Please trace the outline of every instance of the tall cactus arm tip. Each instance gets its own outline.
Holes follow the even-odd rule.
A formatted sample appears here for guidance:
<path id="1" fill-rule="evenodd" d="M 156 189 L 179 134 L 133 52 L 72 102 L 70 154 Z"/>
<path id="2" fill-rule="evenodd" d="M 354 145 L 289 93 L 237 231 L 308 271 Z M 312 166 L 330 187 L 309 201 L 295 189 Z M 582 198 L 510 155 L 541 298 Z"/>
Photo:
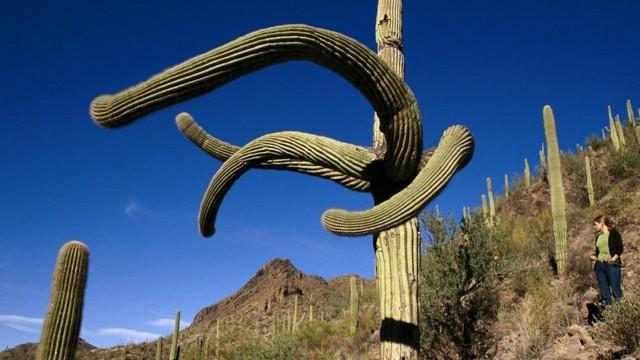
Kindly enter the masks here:
<path id="1" fill-rule="evenodd" d="M 389 199 L 365 211 L 353 212 L 337 209 L 330 209 L 323 214 L 322 221 L 327 230 L 338 235 L 349 236 L 358 236 L 371 234 L 391 228 L 405 222 L 417 214 L 436 196 L 441 192 L 456 172 L 466 165 L 471 159 L 474 148 L 474 141 L 470 132 L 464 127 L 457 125 L 449 128 L 445 131 L 438 146 L 426 165 L 407 187 Z"/>

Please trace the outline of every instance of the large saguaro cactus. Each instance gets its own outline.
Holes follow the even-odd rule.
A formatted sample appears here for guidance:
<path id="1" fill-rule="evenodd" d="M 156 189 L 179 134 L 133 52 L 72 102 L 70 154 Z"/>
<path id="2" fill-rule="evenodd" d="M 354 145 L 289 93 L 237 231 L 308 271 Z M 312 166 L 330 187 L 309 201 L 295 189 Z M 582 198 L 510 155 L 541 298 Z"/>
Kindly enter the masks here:
<path id="1" fill-rule="evenodd" d="M 70 241 L 61 247 L 56 263 L 53 277 L 51 295 L 46 315 L 36 358 L 40 360 L 70 360 L 75 358 L 75 352 L 80 332 L 84 295 L 88 272 L 89 251 L 86 245 L 78 241 Z"/>
<path id="2" fill-rule="evenodd" d="M 567 233 L 566 210 L 564 190 L 562 180 L 561 166 L 559 148 L 554 115 L 551 107 L 547 105 L 543 109 L 543 113 L 545 136 L 547 144 L 548 170 L 548 176 L 550 188 L 551 210 L 553 221 L 555 244 L 555 254 L 557 267 L 559 274 L 564 274 L 566 267 L 566 243 Z"/>
<path id="3" fill-rule="evenodd" d="M 335 234 L 349 236 L 374 234 L 381 307 L 381 342 L 383 359 L 417 359 L 419 346 L 417 286 L 419 245 L 419 231 L 415 216 L 442 190 L 457 171 L 466 165 L 473 153 L 474 141 L 468 130 L 461 126 L 453 126 L 445 131 L 437 147 L 432 151 L 422 152 L 422 121 L 414 95 L 400 76 L 373 52 L 354 40 L 341 34 L 305 25 L 284 25 L 256 31 L 169 69 L 144 82 L 116 94 L 101 96 L 92 101 L 91 115 L 99 125 L 107 127 L 123 126 L 150 112 L 211 91 L 242 76 L 278 63 L 294 60 L 308 60 L 333 71 L 348 81 L 365 96 L 375 111 L 378 119 L 373 149 L 340 142 L 326 137 L 290 131 L 270 134 L 258 138 L 241 147 L 229 144 L 208 134 L 187 114 L 177 116 L 177 125 L 184 135 L 203 150 L 224 162 L 211 181 L 200 205 L 199 228 L 204 237 L 215 233 L 215 220 L 222 200 L 233 184 L 246 171 L 255 167 L 295 171 L 330 179 L 352 190 L 372 192 L 375 204 L 371 209 L 353 212 L 331 209 L 322 215 L 323 226 Z M 381 1 L 386 7 L 379 11 L 380 22 L 386 24 L 393 22 L 399 1 Z M 377 32 L 385 44 L 397 30 Z"/>

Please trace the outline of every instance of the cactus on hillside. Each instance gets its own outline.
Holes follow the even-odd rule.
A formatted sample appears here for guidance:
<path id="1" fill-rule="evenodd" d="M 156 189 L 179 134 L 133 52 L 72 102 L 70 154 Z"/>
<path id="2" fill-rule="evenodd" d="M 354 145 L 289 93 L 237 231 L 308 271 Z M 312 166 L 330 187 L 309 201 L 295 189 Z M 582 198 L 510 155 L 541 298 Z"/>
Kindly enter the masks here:
<path id="1" fill-rule="evenodd" d="M 541 177 L 544 178 L 547 170 L 547 165 L 546 160 L 544 146 L 544 142 L 541 146 L 541 149 L 539 150 L 540 170 L 540 171 L 542 175 Z"/>
<path id="2" fill-rule="evenodd" d="M 626 102 L 627 111 L 628 119 L 629 123 L 632 128 L 636 126 L 635 118 L 633 109 L 630 98 Z"/>
<path id="3" fill-rule="evenodd" d="M 591 173 L 591 169 L 589 156 L 585 156 L 585 163 L 586 183 L 586 187 L 590 206 L 593 207 L 595 204 L 594 190 L 593 187 Z"/>
<path id="4" fill-rule="evenodd" d="M 294 298 L 294 306 L 292 324 L 292 331 L 297 331 L 298 327 L 298 295 L 295 295 Z"/>
<path id="5" fill-rule="evenodd" d="M 171 347 L 169 360 L 178 360 L 179 356 L 180 348 L 179 342 L 180 320 L 180 310 L 178 310 L 177 309 L 175 318 L 174 331 L 172 339 L 172 343 Z"/>
<path id="6" fill-rule="evenodd" d="M 619 115 L 616 114 L 615 119 L 615 127 L 620 143 L 621 148 L 624 148 L 626 145 L 626 140 L 624 134 L 624 129 L 621 122 Z"/>
<path id="7" fill-rule="evenodd" d="M 638 144 L 640 144 L 640 126 L 636 126 L 635 129 L 636 141 L 637 139 Z"/>
<path id="8" fill-rule="evenodd" d="M 162 337 L 160 337 L 157 339 L 156 346 L 156 360 L 162 360 Z"/>
<path id="9" fill-rule="evenodd" d="M 489 205 L 489 220 L 488 222 L 491 227 L 494 224 L 495 220 L 496 213 L 495 208 L 495 202 L 492 190 L 492 183 L 490 177 L 487 177 L 486 180 L 487 189 L 487 193 Z"/>
<path id="10" fill-rule="evenodd" d="M 350 299 L 350 333 L 352 336 L 356 334 L 358 325 L 359 303 L 359 295 L 356 282 L 357 280 L 355 276 L 352 276 L 350 280 L 350 292 L 351 290 Z"/>
<path id="11" fill-rule="evenodd" d="M 89 254 L 87 246 L 79 241 L 70 241 L 63 245 L 57 258 L 52 281 L 50 298 L 37 352 L 36 359 L 41 360 L 71 360 L 75 358 L 75 352 L 80 332 L 85 288 L 87 283 Z"/>
<path id="12" fill-rule="evenodd" d="M 562 180 L 562 176 L 559 147 L 554 116 L 552 108 L 547 104 L 543 110 L 544 128 L 547 145 L 548 167 L 548 176 L 550 188 L 551 206 L 551 210 L 553 221 L 555 244 L 555 256 L 558 272 L 564 275 L 566 268 L 566 243 L 567 233 L 566 208 L 564 190 Z"/>
<path id="13" fill-rule="evenodd" d="M 221 320 L 217 318 L 216 322 L 216 326 L 215 351 L 216 359 L 218 359 L 220 355 L 220 341 L 222 328 L 221 327 Z"/>
<path id="14" fill-rule="evenodd" d="M 504 177 L 504 194 L 506 199 L 510 198 L 509 197 L 509 183 L 508 174 L 505 174 Z"/>
<path id="15" fill-rule="evenodd" d="M 482 210 L 483 219 L 485 223 L 488 223 L 488 209 L 487 202 L 485 194 L 482 194 L 481 196 Z"/>
<path id="16" fill-rule="evenodd" d="M 528 189 L 531 187 L 531 175 L 528 161 L 525 157 L 524 162 L 524 174 L 525 188 Z"/>
<path id="17" fill-rule="evenodd" d="M 381 308 L 381 359 L 417 359 L 419 346 L 417 281 L 418 277 L 419 231 L 416 216 L 446 185 L 456 172 L 470 160 L 474 147 L 472 135 L 462 126 L 453 126 L 445 131 L 438 146 L 432 151 L 422 152 L 422 122 L 415 97 L 403 78 L 401 0 L 379 0 L 376 33 L 379 56 L 353 39 L 338 33 L 305 25 L 283 25 L 256 31 L 165 71 L 139 84 L 114 95 L 100 96 L 92 102 L 90 114 L 98 124 L 107 127 L 123 126 L 149 113 L 214 90 L 240 77 L 276 64 L 294 60 L 307 60 L 333 71 L 354 85 L 371 104 L 376 113 L 373 149 L 340 142 L 329 138 L 296 132 L 284 132 L 265 135 L 240 148 L 213 138 L 185 116 L 177 117 L 178 127 L 192 142 L 224 162 L 209 184 L 200 207 L 199 228 L 204 237 L 215 233 L 215 221 L 221 202 L 232 185 L 246 171 L 255 167 L 295 171 L 331 179 L 349 189 L 372 192 L 374 207 L 364 211 L 329 210 L 323 214 L 323 225 L 337 235 L 354 236 L 373 234 Z"/>
<path id="18" fill-rule="evenodd" d="M 620 149 L 620 143 L 617 130 L 615 121 L 612 114 L 611 107 L 612 106 L 608 106 L 609 124 L 609 131 L 612 143 L 613 146 L 615 151 L 619 151 Z"/>

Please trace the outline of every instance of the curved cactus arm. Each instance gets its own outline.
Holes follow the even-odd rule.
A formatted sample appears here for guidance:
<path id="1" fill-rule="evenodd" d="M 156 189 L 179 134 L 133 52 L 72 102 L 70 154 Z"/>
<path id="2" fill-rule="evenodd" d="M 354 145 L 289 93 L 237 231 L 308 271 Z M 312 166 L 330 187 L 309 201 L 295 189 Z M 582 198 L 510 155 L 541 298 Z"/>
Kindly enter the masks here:
<path id="1" fill-rule="evenodd" d="M 306 161 L 291 159 L 269 159 L 261 163 L 255 165 L 256 168 L 288 170 L 326 178 L 334 181 L 354 191 L 369 191 L 371 185 L 369 180 L 363 178 L 365 174 L 360 174 L 361 176 L 356 176 L 345 174 L 336 169 L 325 167 L 321 165 Z M 241 149 L 239 146 L 233 145 L 218 139 L 209 134 L 187 113 L 180 113 L 176 118 L 176 123 L 179 129 L 188 139 L 205 152 L 215 158 L 221 161 L 225 161 L 235 153 Z M 354 148 L 360 153 L 370 152 L 371 150 L 353 145 Z"/>
<path id="2" fill-rule="evenodd" d="M 438 146 L 427 164 L 407 187 L 392 197 L 368 210 L 359 212 L 352 212 L 336 209 L 332 209 L 325 212 L 322 219 L 324 226 L 331 232 L 339 235 L 350 236 L 357 236 L 371 234 L 389 229 L 405 222 L 417 214 L 442 190 L 455 173 L 467 164 L 473 154 L 474 142 L 471 133 L 464 127 L 457 125 L 449 128 L 445 131 Z"/>
<path id="3" fill-rule="evenodd" d="M 288 131 L 269 134 L 255 139 L 243 147 L 224 162 L 211 181 L 205 193 L 200 207 L 199 224 L 200 231 L 203 236 L 212 236 L 215 231 L 215 219 L 219 208 L 224 197 L 235 181 L 248 169 L 266 161 L 274 161 L 280 159 L 300 160 L 323 167 L 332 169 L 343 174 L 353 177 L 365 174 L 375 159 L 371 151 L 360 151 L 362 148 L 325 137 L 305 133 Z"/>
<path id="4" fill-rule="evenodd" d="M 123 126 L 151 112 L 209 92 L 242 76 L 275 64 L 295 60 L 308 60 L 335 72 L 347 80 L 366 97 L 380 118 L 380 128 L 387 140 L 387 151 L 384 159 L 387 176 L 398 181 L 407 179 L 415 174 L 420 157 L 422 142 L 422 130 L 421 119 L 414 95 L 407 85 L 373 52 L 355 40 L 338 33 L 305 25 L 283 25 L 255 31 L 215 49 L 170 68 L 146 81 L 113 95 L 103 95 L 93 100 L 90 109 L 91 116 L 100 126 L 111 127 Z"/>

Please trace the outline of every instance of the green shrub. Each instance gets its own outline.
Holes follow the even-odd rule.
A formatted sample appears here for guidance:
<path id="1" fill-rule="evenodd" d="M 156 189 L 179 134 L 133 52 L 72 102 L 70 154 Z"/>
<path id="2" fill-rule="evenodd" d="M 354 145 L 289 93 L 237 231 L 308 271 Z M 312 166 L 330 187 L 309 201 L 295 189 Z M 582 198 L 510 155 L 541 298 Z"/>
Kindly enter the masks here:
<path id="1" fill-rule="evenodd" d="M 625 347 L 628 352 L 632 352 L 640 347 L 640 296 L 632 296 L 626 298 L 621 301 L 610 306 L 604 311 L 604 320 L 596 325 L 596 335 L 600 338 L 611 342 L 617 345 Z"/>
<path id="2" fill-rule="evenodd" d="M 439 218 L 433 214 L 423 213 L 420 218 L 423 229 L 431 241 L 425 245 L 421 261 L 420 304 L 421 355 L 427 358 L 456 357 L 465 358 L 474 358 L 479 353 L 488 334 L 477 325 L 481 321 L 493 317 L 498 306 L 495 300 L 494 279 L 492 267 L 492 251 L 490 247 L 490 231 L 477 219 L 473 220 L 462 231 L 451 217 Z"/>
<path id="3" fill-rule="evenodd" d="M 613 151 L 609 152 L 608 167 L 608 174 L 615 180 L 622 180 L 628 178 L 636 178 L 640 176 L 640 153 L 638 150 L 638 146 L 628 146 L 624 150 L 618 151 Z"/>

